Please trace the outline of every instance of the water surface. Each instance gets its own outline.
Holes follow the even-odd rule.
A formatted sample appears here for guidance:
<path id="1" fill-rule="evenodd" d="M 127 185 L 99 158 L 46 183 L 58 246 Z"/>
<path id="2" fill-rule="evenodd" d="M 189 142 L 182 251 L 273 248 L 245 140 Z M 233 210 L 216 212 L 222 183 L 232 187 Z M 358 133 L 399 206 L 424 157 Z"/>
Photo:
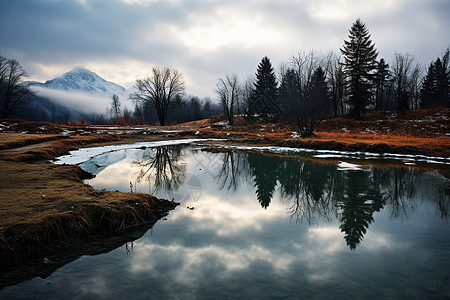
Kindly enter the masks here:
<path id="1" fill-rule="evenodd" d="M 154 148 L 121 150 L 95 157 L 81 165 L 84 169 L 98 176 L 86 182 L 98 189 L 145 192 L 159 197 L 177 200 L 181 205 L 140 238 L 101 255 L 81 257 L 65 265 L 46 278 L 36 278 L 0 290 L 0 297 L 39 298 L 55 299 L 68 298 L 133 298 L 137 299 L 204 298 L 329 298 L 354 299 L 407 298 L 416 299 L 450 297 L 450 283 L 446 279 L 450 274 L 450 227 L 448 221 L 450 182 L 438 170 L 428 171 L 410 167 L 392 167 L 372 161 L 360 171 L 339 170 L 336 161 L 313 162 L 309 157 L 272 155 L 256 153 L 211 153 L 185 146 L 164 146 Z"/>

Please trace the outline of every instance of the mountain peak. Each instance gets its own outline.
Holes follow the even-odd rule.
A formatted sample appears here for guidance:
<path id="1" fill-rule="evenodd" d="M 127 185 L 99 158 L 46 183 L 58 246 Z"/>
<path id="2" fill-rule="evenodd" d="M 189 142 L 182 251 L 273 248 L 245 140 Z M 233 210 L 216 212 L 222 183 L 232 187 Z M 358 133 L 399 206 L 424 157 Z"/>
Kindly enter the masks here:
<path id="1" fill-rule="evenodd" d="M 126 89 L 123 87 L 112 82 L 107 81 L 94 72 L 93 72 L 82 66 L 75 66 L 72 70 L 52 79 L 40 84 L 33 84 L 44 87 L 59 90 L 78 92 L 82 92 L 109 98 L 114 94 L 124 97 L 126 93 Z"/>

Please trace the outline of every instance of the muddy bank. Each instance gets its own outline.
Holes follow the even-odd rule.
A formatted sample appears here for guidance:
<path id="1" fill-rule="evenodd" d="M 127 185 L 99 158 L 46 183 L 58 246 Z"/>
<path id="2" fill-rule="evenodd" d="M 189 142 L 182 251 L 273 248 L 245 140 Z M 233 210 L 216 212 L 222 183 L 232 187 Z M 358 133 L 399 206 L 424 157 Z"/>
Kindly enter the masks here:
<path id="1" fill-rule="evenodd" d="M 43 258 L 53 252 L 67 247 L 73 242 L 95 233 L 114 235 L 145 224 L 150 226 L 179 204 L 170 201 L 156 198 L 147 194 L 97 191 L 81 181 L 92 176 L 77 166 L 56 166 L 47 160 L 66 153 L 69 149 L 101 143 L 119 142 L 119 137 L 112 135 L 95 136 L 58 139 L 41 143 L 33 139 L 32 144 L 23 147 L 0 151 L 0 200 L 0 270 L 34 258 Z M 22 145 L 27 142 L 18 142 Z M 24 138 L 30 138 L 24 134 Z"/>
<path id="2" fill-rule="evenodd" d="M 10 174 L 7 179 L 3 178 L 0 188 L 2 196 L 2 204 L 0 210 L 1 227 L 0 232 L 0 266 L 7 266 L 16 264 L 26 259 L 37 257 L 44 257 L 47 253 L 92 233 L 114 234 L 142 224 L 151 224 L 160 218 L 166 215 L 168 211 L 176 207 L 177 203 L 170 201 L 158 199 L 150 195 L 144 194 L 97 191 L 89 186 L 82 183 L 82 179 L 88 178 L 90 174 L 85 172 L 77 166 L 58 166 L 47 163 L 31 164 L 15 162 L 13 167 L 9 162 L 0 161 L 0 168 Z"/>

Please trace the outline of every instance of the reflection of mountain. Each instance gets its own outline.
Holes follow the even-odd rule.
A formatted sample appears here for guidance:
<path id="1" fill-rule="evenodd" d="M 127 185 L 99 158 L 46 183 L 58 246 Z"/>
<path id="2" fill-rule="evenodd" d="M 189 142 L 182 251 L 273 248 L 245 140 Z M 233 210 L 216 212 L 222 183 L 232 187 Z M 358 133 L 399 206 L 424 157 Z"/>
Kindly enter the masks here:
<path id="1" fill-rule="evenodd" d="M 244 179 L 251 181 L 255 188 L 256 198 L 263 208 L 268 208 L 278 186 L 281 197 L 290 205 L 291 216 L 300 222 L 305 221 L 311 224 L 320 219 L 331 220 L 336 217 L 341 224 L 340 228 L 344 235 L 347 245 L 353 250 L 360 244 L 364 237 L 370 224 L 374 221 L 373 214 L 387 206 L 392 212 L 392 217 L 407 217 L 423 199 L 434 199 L 441 216 L 446 218 L 448 215 L 450 187 L 447 179 L 443 177 L 441 186 L 430 188 L 430 184 L 436 180 L 426 180 L 432 176 L 416 169 L 394 168 L 370 169 L 363 172 L 341 171 L 334 165 L 326 164 L 322 165 L 308 161 L 302 161 L 296 158 L 265 155 L 253 153 L 245 154 L 227 153 L 224 158 L 223 166 L 218 175 L 219 188 L 236 189 L 238 183 Z M 433 191 L 433 197 L 427 197 Z"/>

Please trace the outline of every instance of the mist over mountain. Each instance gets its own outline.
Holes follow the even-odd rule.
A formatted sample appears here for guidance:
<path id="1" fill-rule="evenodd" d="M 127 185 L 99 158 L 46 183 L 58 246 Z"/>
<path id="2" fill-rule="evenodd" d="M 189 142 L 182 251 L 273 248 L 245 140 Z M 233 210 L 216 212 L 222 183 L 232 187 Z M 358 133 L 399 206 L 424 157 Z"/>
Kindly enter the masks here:
<path id="1" fill-rule="evenodd" d="M 104 79 L 97 74 L 83 67 L 79 66 L 64 74 L 51 80 L 47 80 L 45 83 L 31 82 L 31 86 L 36 86 L 59 90 L 88 93 L 97 96 L 103 96 L 109 98 L 111 98 L 113 94 L 117 94 L 119 97 L 125 95 L 127 91 L 124 87 Z"/>
<path id="2" fill-rule="evenodd" d="M 107 111 L 111 105 L 111 99 L 114 94 L 118 95 L 121 103 L 123 107 L 132 108 L 131 102 L 128 98 L 128 92 L 124 87 L 104 79 L 97 74 L 83 67 L 75 67 L 74 69 L 44 83 L 35 81 L 27 82 L 35 93 L 33 101 L 33 109 L 28 112 L 28 116 L 32 119 L 40 121 L 49 121 L 61 123 L 80 119 L 81 117 L 90 118 L 94 116 L 97 120 L 101 115 L 108 119 Z"/>

